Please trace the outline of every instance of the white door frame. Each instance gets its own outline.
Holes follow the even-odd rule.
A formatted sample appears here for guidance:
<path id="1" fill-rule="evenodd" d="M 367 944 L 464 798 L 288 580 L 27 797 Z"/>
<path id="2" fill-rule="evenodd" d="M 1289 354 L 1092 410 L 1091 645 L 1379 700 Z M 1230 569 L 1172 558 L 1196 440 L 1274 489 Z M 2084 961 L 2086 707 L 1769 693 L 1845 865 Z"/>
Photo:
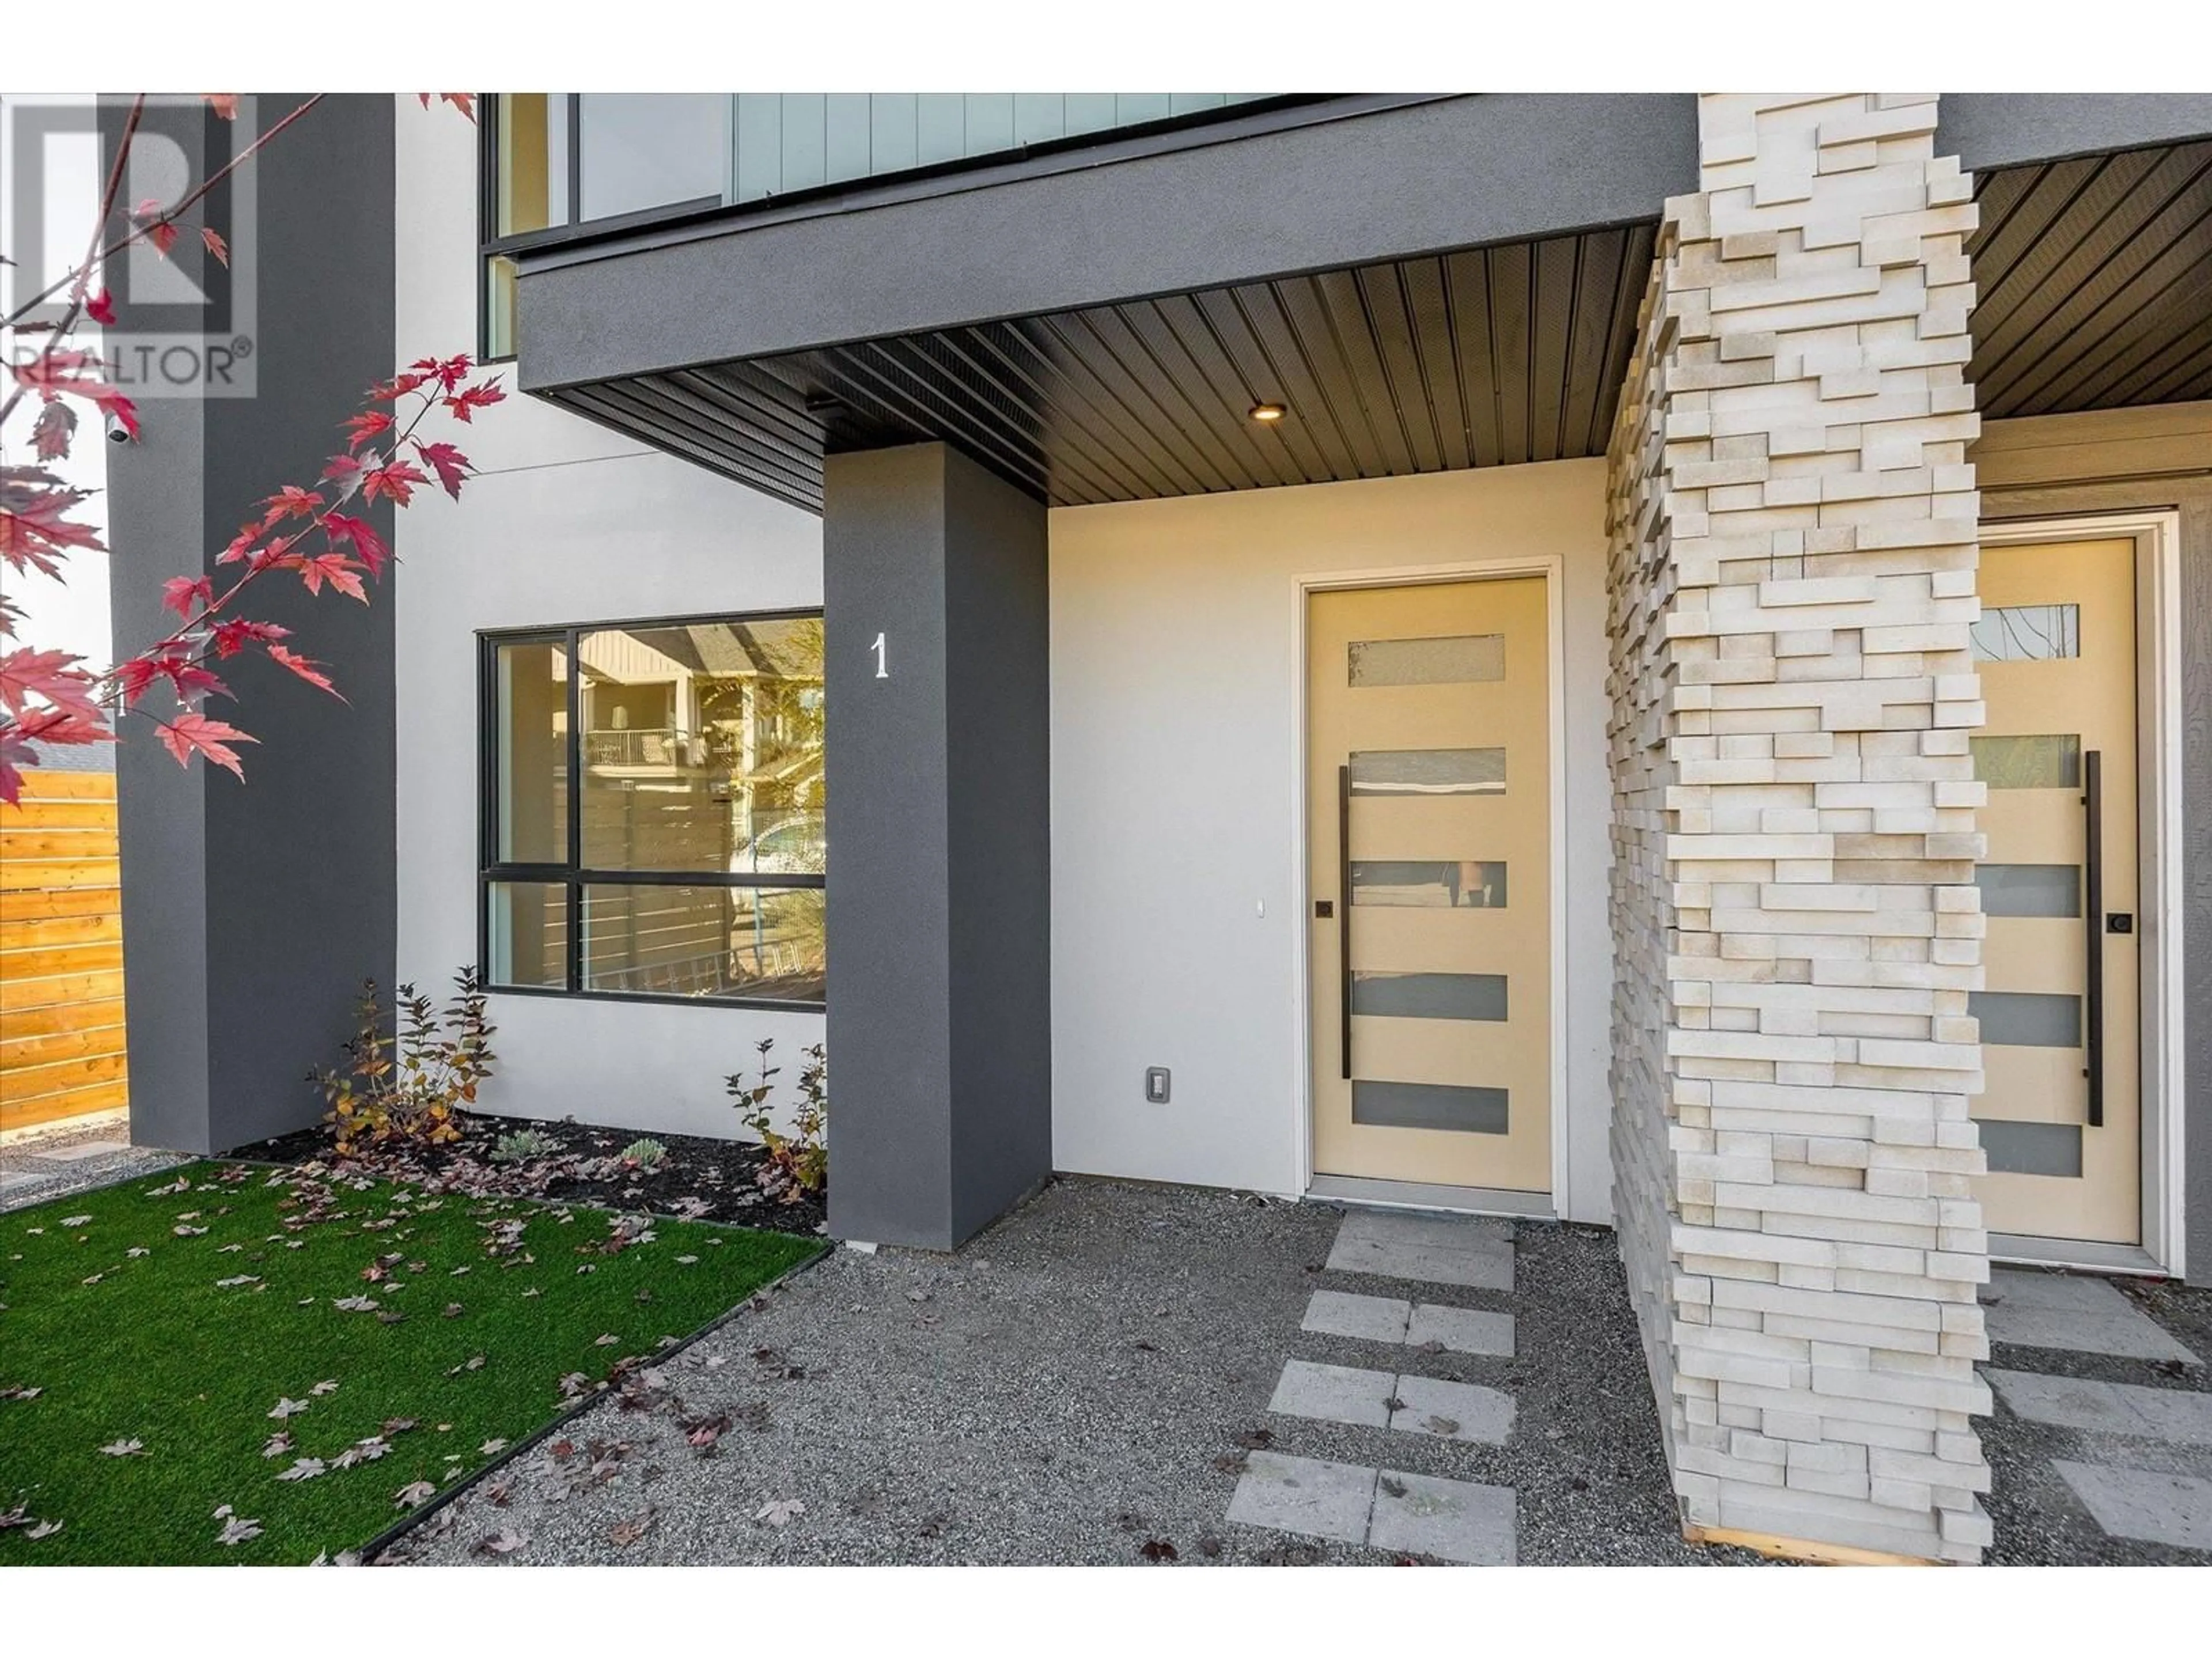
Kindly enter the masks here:
<path id="1" fill-rule="evenodd" d="M 2138 856 L 2141 868 L 2138 924 L 2142 981 L 2141 1003 L 2141 1247 L 1998 1234 L 1990 1237 L 1993 1257 L 2101 1270 L 2181 1275 L 2185 1272 L 2183 921 L 2183 749 L 2179 620 L 2180 524 L 2176 509 L 2136 509 L 2105 514 L 1985 521 L 1979 531 L 1983 546 L 2132 538 L 2135 542 L 2137 605 Z"/>
<path id="2" fill-rule="evenodd" d="M 1297 1066 L 1296 1160 L 1302 1192 L 1314 1191 L 1310 950 L 1312 908 L 1308 826 L 1310 782 L 1307 708 L 1309 598 L 1317 592 L 1394 587 L 1535 576 L 1545 580 L 1548 667 L 1551 1019 L 1551 1190 L 1544 1213 L 1559 1214 L 1565 1194 L 1571 1194 L 1566 1031 L 1567 990 L 1567 871 L 1564 557 L 1549 555 L 1301 574 L 1291 579 L 1293 749 L 1297 759 L 1292 781 L 1291 848 L 1301 900 L 1296 937 L 1295 1027 L 1302 1049 Z M 1361 1182 L 1363 1200 L 1389 1201 L 1382 1189 L 1400 1188 L 1407 1204 L 1523 1214 L 1531 1212 L 1530 1194 L 1378 1182 Z M 1339 896 L 1339 915 L 1348 922 L 1349 894 Z"/>

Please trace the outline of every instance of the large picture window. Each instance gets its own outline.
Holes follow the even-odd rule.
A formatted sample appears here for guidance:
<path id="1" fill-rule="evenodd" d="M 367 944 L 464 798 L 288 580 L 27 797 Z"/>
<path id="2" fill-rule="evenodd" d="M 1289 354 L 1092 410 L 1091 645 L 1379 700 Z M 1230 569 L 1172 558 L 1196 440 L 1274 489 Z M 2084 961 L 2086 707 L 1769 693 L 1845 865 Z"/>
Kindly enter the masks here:
<path id="1" fill-rule="evenodd" d="M 501 990 L 820 1006 L 824 997 L 824 828 L 823 623 L 817 612 L 560 628 L 482 637 L 481 728 L 483 744 L 479 951 L 487 984 Z"/>

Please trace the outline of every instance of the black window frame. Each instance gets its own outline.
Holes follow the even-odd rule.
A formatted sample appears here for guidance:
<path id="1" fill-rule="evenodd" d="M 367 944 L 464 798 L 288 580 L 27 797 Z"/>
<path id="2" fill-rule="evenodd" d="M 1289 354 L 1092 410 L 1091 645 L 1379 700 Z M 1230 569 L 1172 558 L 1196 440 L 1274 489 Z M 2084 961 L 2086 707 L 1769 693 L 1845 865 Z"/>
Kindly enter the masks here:
<path id="1" fill-rule="evenodd" d="M 495 994 L 811 1013 L 826 1012 L 826 998 L 813 1000 L 752 996 L 698 996 L 672 993 L 595 990 L 583 986 L 583 894 L 589 886 L 653 886 L 826 890 L 827 874 L 603 870 L 581 865 L 583 775 L 579 665 L 581 636 L 597 633 L 702 625 L 819 619 L 825 614 L 819 605 L 477 630 L 477 966 L 484 990 Z M 497 857 L 501 728 L 498 703 L 498 660 L 502 647 L 557 643 L 567 658 L 568 857 L 562 863 L 502 861 Z M 491 979 L 491 894 L 500 882 L 561 886 L 565 905 L 565 983 L 562 987 L 502 985 Z"/>

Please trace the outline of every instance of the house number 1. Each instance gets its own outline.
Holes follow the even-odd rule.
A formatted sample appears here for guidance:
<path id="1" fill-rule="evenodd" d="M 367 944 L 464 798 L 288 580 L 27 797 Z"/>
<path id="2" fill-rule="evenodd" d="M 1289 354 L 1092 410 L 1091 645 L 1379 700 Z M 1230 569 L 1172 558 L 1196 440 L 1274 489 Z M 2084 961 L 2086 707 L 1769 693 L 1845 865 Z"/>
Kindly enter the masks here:
<path id="1" fill-rule="evenodd" d="M 879 632 L 871 647 L 876 657 L 876 668 L 875 678 L 880 679 L 888 678 L 886 661 L 886 648 L 885 634 Z"/>

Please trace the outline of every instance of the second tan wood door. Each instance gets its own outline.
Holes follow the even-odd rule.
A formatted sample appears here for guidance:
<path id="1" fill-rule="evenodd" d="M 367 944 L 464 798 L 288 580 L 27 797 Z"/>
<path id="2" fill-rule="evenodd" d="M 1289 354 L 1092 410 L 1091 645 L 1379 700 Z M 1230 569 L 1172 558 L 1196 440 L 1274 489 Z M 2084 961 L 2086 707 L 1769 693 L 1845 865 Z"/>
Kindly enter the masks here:
<path id="1" fill-rule="evenodd" d="M 1990 1171 L 1977 1183 L 1986 1225 L 1994 1232 L 2128 1244 L 2141 1240 L 2136 581 L 2132 539 L 1985 547 L 1979 582 L 1984 612 L 1972 634 L 1988 722 L 1972 741 L 1977 775 L 1990 788 L 1981 819 L 1988 846 L 1978 878 L 1985 922 L 1984 989 L 1969 998 L 1984 1048 L 1985 1091 L 1973 1104 Z"/>
<path id="2" fill-rule="evenodd" d="M 1547 594 L 1542 577 L 1316 592 L 1308 602 L 1308 712 L 1311 1061 L 1315 1167 L 1319 1174 L 1540 1193 L 1551 1188 L 1551 778 Z"/>

